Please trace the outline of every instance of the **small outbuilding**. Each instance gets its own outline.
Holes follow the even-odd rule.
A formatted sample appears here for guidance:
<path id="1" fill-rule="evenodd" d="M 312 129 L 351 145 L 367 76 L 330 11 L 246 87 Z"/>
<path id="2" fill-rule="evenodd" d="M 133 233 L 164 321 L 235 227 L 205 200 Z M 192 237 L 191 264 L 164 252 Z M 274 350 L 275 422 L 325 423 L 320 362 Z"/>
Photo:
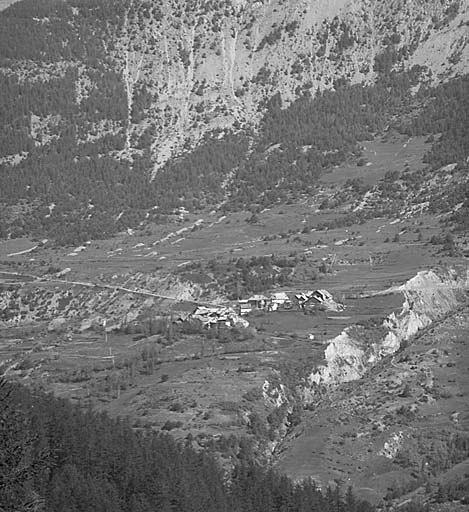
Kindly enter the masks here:
<path id="1" fill-rule="evenodd" d="M 267 297 L 263 295 L 253 295 L 247 299 L 248 303 L 249 303 L 253 310 L 265 310 L 267 309 L 269 304 L 270 304 L 270 299 Z"/>

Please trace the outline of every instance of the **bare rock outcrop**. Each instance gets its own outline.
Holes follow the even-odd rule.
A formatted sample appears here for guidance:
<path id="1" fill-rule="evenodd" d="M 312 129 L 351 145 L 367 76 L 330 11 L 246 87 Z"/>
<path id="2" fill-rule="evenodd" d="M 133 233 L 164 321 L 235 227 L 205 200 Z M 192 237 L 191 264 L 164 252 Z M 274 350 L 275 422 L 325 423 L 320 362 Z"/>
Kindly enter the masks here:
<path id="1" fill-rule="evenodd" d="M 358 379 L 372 366 L 384 357 L 396 353 L 399 349 L 422 329 L 441 319 L 453 310 L 457 308 L 462 300 L 466 300 L 469 287 L 469 271 L 460 272 L 452 271 L 438 272 L 429 270 L 420 272 L 414 277 L 401 286 L 388 290 L 382 293 L 402 293 L 404 298 L 402 309 L 398 314 L 392 313 L 383 321 L 383 327 L 386 332 L 380 339 L 370 342 L 359 338 L 356 331 L 349 327 L 338 336 L 330 341 L 325 351 L 326 364 L 318 368 L 310 374 L 306 388 L 306 397 L 315 386 L 323 384 L 332 385 Z"/>

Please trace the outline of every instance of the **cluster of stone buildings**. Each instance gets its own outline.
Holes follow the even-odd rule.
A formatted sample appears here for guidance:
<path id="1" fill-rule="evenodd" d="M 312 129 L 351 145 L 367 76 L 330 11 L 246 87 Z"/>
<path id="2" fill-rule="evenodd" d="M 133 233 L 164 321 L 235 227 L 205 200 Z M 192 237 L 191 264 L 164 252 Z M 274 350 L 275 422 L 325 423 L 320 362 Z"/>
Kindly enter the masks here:
<path id="1" fill-rule="evenodd" d="M 240 315 L 243 316 L 255 311 L 266 311 L 268 312 L 282 310 L 290 310 L 295 307 L 306 312 L 315 310 L 334 311 L 343 311 L 344 305 L 336 301 L 328 291 L 322 289 L 296 293 L 292 297 L 285 292 L 277 292 L 273 293 L 268 296 L 262 295 L 254 295 L 246 299 L 238 300 L 238 310 Z"/>
<path id="2" fill-rule="evenodd" d="M 317 290 L 297 293 L 275 292 L 268 295 L 256 294 L 246 299 L 238 300 L 236 305 L 231 306 L 225 305 L 194 305 L 184 312 L 180 311 L 176 316 L 172 316 L 173 322 L 178 323 L 194 320 L 201 323 L 204 328 L 218 328 L 249 327 L 249 322 L 243 317 L 257 311 L 269 312 L 294 310 L 294 309 L 306 312 L 323 311 L 340 311 L 344 310 L 344 305 L 336 302 L 331 294 L 326 289 Z"/>

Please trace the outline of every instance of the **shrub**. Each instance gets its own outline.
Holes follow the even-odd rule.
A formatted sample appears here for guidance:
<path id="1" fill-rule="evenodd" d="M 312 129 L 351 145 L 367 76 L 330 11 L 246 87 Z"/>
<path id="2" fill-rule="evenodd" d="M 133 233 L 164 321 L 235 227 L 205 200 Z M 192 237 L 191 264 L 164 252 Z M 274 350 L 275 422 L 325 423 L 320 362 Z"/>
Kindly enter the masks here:
<path id="1" fill-rule="evenodd" d="M 182 404 L 178 402 L 174 402 L 169 406 L 169 410 L 173 412 L 183 412 L 184 408 Z"/>
<path id="2" fill-rule="evenodd" d="M 263 395 L 262 391 L 260 388 L 256 387 L 247 391 L 243 396 L 244 399 L 248 401 L 254 401 L 262 399 Z"/>

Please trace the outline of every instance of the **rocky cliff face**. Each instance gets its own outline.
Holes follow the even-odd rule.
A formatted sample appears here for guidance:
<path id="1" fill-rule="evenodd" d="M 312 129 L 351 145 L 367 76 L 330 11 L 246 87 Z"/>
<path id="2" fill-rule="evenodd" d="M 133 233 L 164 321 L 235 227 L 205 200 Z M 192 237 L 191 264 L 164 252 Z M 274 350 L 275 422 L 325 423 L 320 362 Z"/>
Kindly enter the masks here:
<path id="1" fill-rule="evenodd" d="M 384 332 L 376 339 L 360 337 L 360 332 L 352 328 L 347 329 L 329 343 L 325 351 L 326 364 L 312 372 L 305 387 L 305 400 L 309 401 L 314 394 L 314 387 L 322 384 L 331 385 L 358 379 L 372 366 L 385 356 L 394 354 L 420 330 L 428 326 L 433 322 L 441 319 L 447 314 L 457 308 L 461 301 L 466 298 L 469 285 L 469 270 L 462 273 L 451 272 L 439 273 L 432 271 L 423 271 L 401 286 L 382 293 L 402 293 L 404 298 L 402 309 L 398 314 L 392 313 L 383 323 Z"/>
<path id="2" fill-rule="evenodd" d="M 137 146 L 144 133 L 150 136 L 155 172 L 165 161 L 184 147 L 193 145 L 208 131 L 243 126 L 256 126 L 266 101 L 278 91 L 287 103 L 304 92 L 333 87 L 336 80 L 344 79 L 353 82 L 370 82 L 381 67 L 410 67 L 417 64 L 427 66 L 437 81 L 468 68 L 467 34 L 468 1 L 444 1 L 398 0 L 383 2 L 371 0 L 212 0 L 198 1 L 166 0 L 161 2 L 130 2 L 114 55 L 119 62 L 127 96 L 129 123 L 127 129 L 127 147 L 129 151 Z"/>

